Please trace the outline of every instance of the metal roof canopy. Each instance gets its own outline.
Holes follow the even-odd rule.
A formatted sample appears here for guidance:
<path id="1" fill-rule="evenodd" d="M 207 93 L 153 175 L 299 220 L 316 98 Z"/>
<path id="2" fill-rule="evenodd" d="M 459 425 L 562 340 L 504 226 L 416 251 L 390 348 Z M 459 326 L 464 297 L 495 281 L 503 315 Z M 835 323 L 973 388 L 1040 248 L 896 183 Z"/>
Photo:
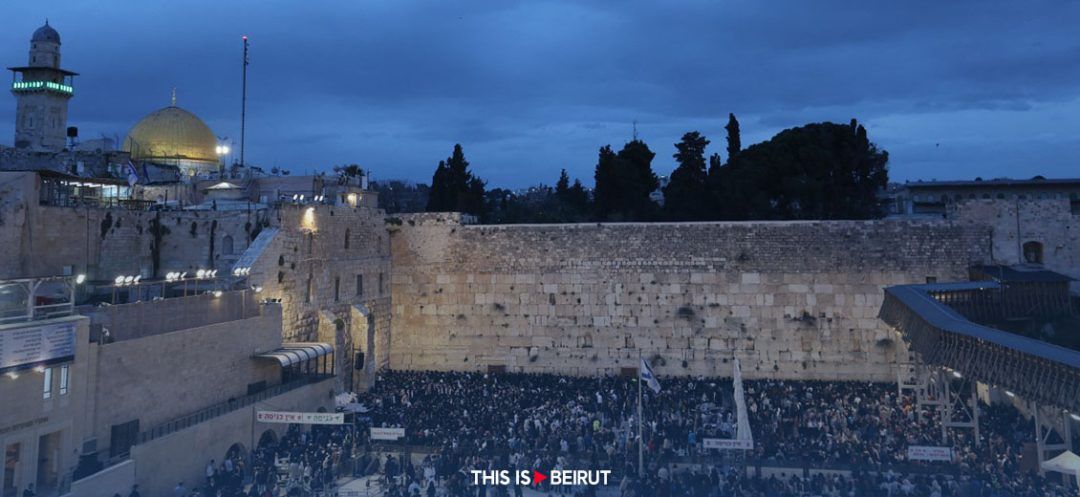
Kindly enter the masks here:
<path id="1" fill-rule="evenodd" d="M 277 360 L 282 367 L 288 367 L 292 365 L 306 362 L 313 359 L 333 354 L 333 350 L 332 346 L 326 343 L 312 342 L 299 342 L 295 343 L 287 343 L 277 350 L 255 355 L 254 358 L 261 358 Z"/>
<path id="2" fill-rule="evenodd" d="M 878 317 L 901 332 L 913 351 L 917 352 L 927 364 L 945 366 L 989 384 L 1009 389 L 1030 399 L 1048 403 L 1080 412 L 1080 352 L 1039 340 L 1018 335 L 974 323 L 931 295 L 931 291 L 961 290 L 973 283 L 985 284 L 991 282 L 970 282 L 963 285 L 901 285 L 886 288 L 884 301 Z"/>
<path id="3" fill-rule="evenodd" d="M 1074 368 L 1080 368 L 1080 352 L 1039 340 L 981 325 L 970 321 L 946 305 L 939 302 L 933 297 L 929 295 L 923 285 L 904 285 L 886 288 L 886 293 L 898 299 L 926 320 L 931 325 L 948 332 L 956 333 L 987 341 Z"/>

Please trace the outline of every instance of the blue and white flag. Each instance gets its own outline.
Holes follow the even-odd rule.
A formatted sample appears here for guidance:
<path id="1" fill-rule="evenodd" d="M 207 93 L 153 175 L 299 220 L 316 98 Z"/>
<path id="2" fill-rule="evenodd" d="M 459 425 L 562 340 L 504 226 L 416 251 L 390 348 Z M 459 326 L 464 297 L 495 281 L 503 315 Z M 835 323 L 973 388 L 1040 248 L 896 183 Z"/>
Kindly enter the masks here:
<path id="1" fill-rule="evenodd" d="M 127 163 L 127 179 L 129 186 L 133 186 L 139 181 L 139 176 L 137 172 L 135 167 L 130 160 Z"/>
<path id="2" fill-rule="evenodd" d="M 642 357 L 641 362 L 641 366 L 639 372 L 640 379 L 655 393 L 659 393 L 661 391 L 661 387 L 650 366 L 646 360 Z"/>

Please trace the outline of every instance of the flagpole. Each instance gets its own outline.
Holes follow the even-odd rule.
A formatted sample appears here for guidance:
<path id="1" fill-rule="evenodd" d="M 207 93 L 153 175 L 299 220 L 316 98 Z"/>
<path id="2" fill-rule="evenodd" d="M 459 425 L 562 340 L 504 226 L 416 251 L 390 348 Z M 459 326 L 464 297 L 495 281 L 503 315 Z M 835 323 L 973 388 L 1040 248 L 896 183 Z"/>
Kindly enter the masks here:
<path id="1" fill-rule="evenodd" d="M 639 376 L 637 380 L 638 386 L 638 403 L 637 407 L 638 427 L 639 445 L 638 456 L 638 473 L 639 479 L 643 479 L 644 473 L 643 462 L 644 458 L 643 445 L 642 418 L 642 371 L 640 370 L 642 363 L 641 353 L 639 349 Z"/>
<path id="2" fill-rule="evenodd" d="M 240 165 L 245 167 L 245 144 L 246 110 L 246 84 L 247 68 L 249 64 L 248 59 L 248 38 L 246 34 L 241 37 L 243 42 L 242 81 L 242 102 L 241 125 L 240 156 Z"/>

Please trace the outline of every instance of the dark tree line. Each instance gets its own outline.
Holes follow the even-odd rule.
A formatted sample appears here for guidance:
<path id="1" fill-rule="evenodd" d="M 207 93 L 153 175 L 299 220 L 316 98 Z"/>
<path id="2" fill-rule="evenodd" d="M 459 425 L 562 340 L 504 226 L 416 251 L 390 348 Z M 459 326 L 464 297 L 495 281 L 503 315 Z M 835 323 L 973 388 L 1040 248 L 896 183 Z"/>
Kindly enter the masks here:
<path id="1" fill-rule="evenodd" d="M 881 210 L 875 194 L 886 185 L 888 154 L 869 141 L 865 128 L 854 119 L 848 124 L 816 123 L 785 130 L 768 140 L 742 150 L 739 123 L 732 113 L 726 128 L 726 163 L 719 153 L 706 154 L 711 141 L 696 130 L 688 132 L 674 145 L 676 166 L 663 190 L 651 164 L 655 154 L 644 141 L 634 138 L 616 152 L 609 144 L 599 148 L 592 192 L 562 170 L 554 187 L 541 184 L 519 192 L 498 188 L 486 192 L 484 181 L 473 175 L 460 145 L 456 145 L 450 158 L 440 162 L 434 174 L 426 211 L 460 211 L 476 215 L 484 223 L 547 223 L 605 221 L 687 221 L 777 219 L 864 219 L 880 217 Z M 401 202 L 388 200 L 387 207 Z"/>
<path id="2" fill-rule="evenodd" d="M 456 144 L 450 157 L 444 161 L 440 161 L 433 177 L 426 210 L 430 212 L 449 211 L 465 212 L 477 215 L 482 215 L 484 211 L 485 191 L 485 182 L 473 175 L 469 168 L 469 164 L 465 159 L 461 144 Z"/>

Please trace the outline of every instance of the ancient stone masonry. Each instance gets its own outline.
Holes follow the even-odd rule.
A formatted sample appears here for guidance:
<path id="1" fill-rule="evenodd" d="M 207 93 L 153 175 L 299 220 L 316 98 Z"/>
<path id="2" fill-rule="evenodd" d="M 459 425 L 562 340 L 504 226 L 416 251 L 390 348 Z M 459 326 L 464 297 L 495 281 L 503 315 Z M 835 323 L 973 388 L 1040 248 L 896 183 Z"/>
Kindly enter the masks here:
<path id="1" fill-rule="evenodd" d="M 1003 264 L 1016 264 L 1028 262 L 1022 254 L 1025 245 L 1038 247 L 1043 267 L 1080 279 L 1080 202 L 1064 198 L 1019 200 L 1013 199 L 975 199 L 949 205 L 948 217 L 960 223 L 989 227 L 993 262 Z"/>
<path id="2" fill-rule="evenodd" d="M 286 341 L 321 341 L 334 344 L 338 369 L 345 382 L 350 377 L 346 372 L 355 370 L 355 352 L 365 352 L 365 361 L 372 361 L 372 371 L 389 363 L 390 309 L 390 245 L 382 211 L 368 206 L 282 206 L 273 222 L 278 230 L 253 261 L 250 282 L 261 287 L 263 297 L 281 299 L 283 310 L 283 333 Z M 367 381 L 362 377 L 353 382 Z M 363 316 L 357 309 L 368 313 Z"/>
<path id="3" fill-rule="evenodd" d="M 33 175 L 0 174 L 0 180 L 11 178 L 12 184 L 0 184 L 0 238 L 8 252 L 0 266 L 0 278 L 60 275 L 68 265 L 78 272 L 85 272 L 93 280 L 108 281 L 120 274 L 141 274 L 149 278 L 153 271 L 155 250 L 159 258 L 158 277 L 169 271 L 191 271 L 209 268 L 228 268 L 249 244 L 250 230 L 269 215 L 264 209 L 245 212 L 195 211 L 138 211 L 119 209 L 57 207 L 40 205 Z"/>
<path id="4" fill-rule="evenodd" d="M 987 229 L 939 221 L 688 223 L 484 226 L 462 225 L 459 216 L 444 214 L 402 215 L 387 222 L 392 234 L 394 333 L 391 342 L 391 368 L 480 370 L 503 365 L 512 371 L 546 371 L 574 374 L 617 373 L 624 367 L 636 367 L 638 354 L 651 359 L 659 374 L 731 375 L 731 357 L 738 356 L 748 377 L 895 380 L 893 361 L 907 361 L 905 346 L 876 318 L 885 285 L 965 278 L 969 264 L 989 259 Z"/>

